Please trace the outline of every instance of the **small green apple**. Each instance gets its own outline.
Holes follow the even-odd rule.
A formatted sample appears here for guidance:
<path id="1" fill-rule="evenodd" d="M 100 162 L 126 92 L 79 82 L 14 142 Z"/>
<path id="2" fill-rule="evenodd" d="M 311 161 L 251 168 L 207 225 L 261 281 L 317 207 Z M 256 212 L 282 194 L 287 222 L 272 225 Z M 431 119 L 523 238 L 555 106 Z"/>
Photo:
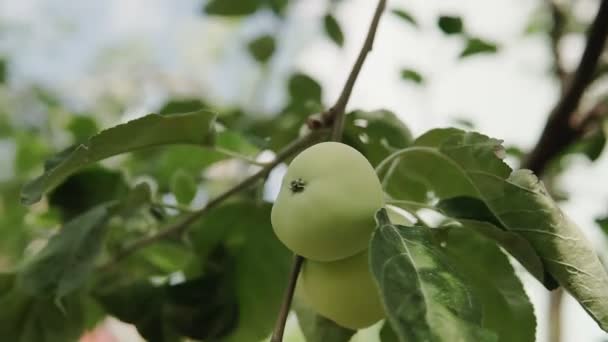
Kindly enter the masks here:
<path id="1" fill-rule="evenodd" d="M 299 281 L 301 288 L 302 299 L 319 314 L 328 318 L 340 325 L 355 330 L 370 326 L 384 317 L 384 311 L 368 265 L 368 254 L 367 250 L 351 257 L 333 262 L 317 262 L 305 259 Z"/>
<path id="2" fill-rule="evenodd" d="M 352 256 L 366 249 L 372 232 L 375 226 L 374 213 L 383 206 L 383 191 L 379 180 L 373 168 L 363 155 L 350 146 L 335 142 L 326 142 L 317 144 L 301 152 L 291 163 L 283 180 L 279 194 L 272 208 L 271 219 L 274 230 L 278 238 L 292 251 L 308 259 L 319 261 L 332 261 Z"/>

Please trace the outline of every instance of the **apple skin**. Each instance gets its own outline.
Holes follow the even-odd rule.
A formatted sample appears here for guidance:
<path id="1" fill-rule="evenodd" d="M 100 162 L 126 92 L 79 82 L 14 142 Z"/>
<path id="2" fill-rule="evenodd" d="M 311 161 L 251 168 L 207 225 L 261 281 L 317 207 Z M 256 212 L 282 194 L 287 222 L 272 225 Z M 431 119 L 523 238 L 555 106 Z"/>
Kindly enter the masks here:
<path id="1" fill-rule="evenodd" d="M 279 194 L 272 208 L 271 219 L 273 228 L 280 241 L 296 254 L 315 261 L 332 261 L 352 256 L 366 249 L 375 226 L 374 213 L 384 205 L 382 186 L 373 168 L 363 155 L 350 146 L 335 142 L 324 142 L 312 146 L 300 153 L 291 163 L 283 180 Z"/>
<path id="2" fill-rule="evenodd" d="M 344 327 L 356 330 L 367 327 L 385 317 L 379 294 L 369 269 L 368 262 L 368 250 L 354 256 L 341 260 L 330 262 L 317 262 L 305 259 L 299 281 L 302 300 L 318 313 Z"/>

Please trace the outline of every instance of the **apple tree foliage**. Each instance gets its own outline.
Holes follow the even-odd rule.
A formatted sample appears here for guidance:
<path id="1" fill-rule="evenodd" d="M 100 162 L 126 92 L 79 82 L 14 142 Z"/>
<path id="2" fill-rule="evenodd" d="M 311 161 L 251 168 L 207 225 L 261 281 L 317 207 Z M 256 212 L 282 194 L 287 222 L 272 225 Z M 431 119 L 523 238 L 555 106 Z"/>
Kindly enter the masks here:
<path id="1" fill-rule="evenodd" d="M 48 120 L 39 126 L 18 119 L 7 100 L 0 103 L 0 141 L 10 140 L 15 147 L 12 176 L 0 178 L 0 327 L 2 340 L 24 342 L 72 342 L 108 315 L 134 325 L 148 341 L 171 342 L 187 338 L 208 341 L 259 341 L 270 336 L 288 283 L 292 254 L 275 237 L 270 220 L 271 206 L 264 194 L 270 185 L 267 171 L 249 182 L 248 178 L 271 167 L 257 157 L 265 150 L 280 156 L 283 148 L 304 134 L 315 134 L 314 115 L 326 109 L 321 85 L 311 76 L 295 70 L 285 82 L 287 99 L 282 110 L 274 116 L 251 115 L 246 108 L 224 108 L 197 98 L 173 98 L 155 113 L 116 126 L 106 126 L 94 115 L 66 114 L 59 99 L 38 88 L 29 95 L 48 110 Z M 537 323 L 533 309 L 516 269 L 528 272 L 549 291 L 561 287 L 570 293 L 603 330 L 608 331 L 608 276 L 597 255 L 576 224 L 565 215 L 556 202 L 554 189 L 549 189 L 531 171 L 509 167 L 504 156 L 521 157 L 514 148 L 505 149 L 500 140 L 466 129 L 436 128 L 414 138 L 403 119 L 408 115 L 380 109 L 371 111 L 354 110 L 347 113 L 342 141 L 360 151 L 378 171 L 387 202 L 408 212 L 417 220 L 408 225 L 393 224 L 384 209 L 375 214 L 376 227 L 369 242 L 369 268 L 387 316 L 377 337 L 382 341 L 535 341 Z M 386 13 L 412 30 L 433 29 L 443 32 L 447 39 L 462 39 L 460 58 L 500 53 L 500 44 L 470 34 L 464 20 L 451 12 L 438 16 L 435 27 L 426 28 L 405 8 L 388 8 Z M 267 10 L 281 20 L 292 4 L 286 0 L 210 0 L 200 9 L 206 15 L 234 20 Z M 347 342 L 356 332 L 340 326 L 297 301 L 292 305 L 307 341 Z M 345 35 L 336 7 L 348 2 L 331 1 L 317 23 L 329 41 L 339 49 L 356 38 Z M 282 45 L 271 33 L 254 38 L 243 47 L 260 66 L 267 67 Z M 583 138 L 559 157 L 578 152 L 597 160 L 605 144 L 605 129 Z M 398 76 L 415 87 L 427 84 L 424 73 L 406 65 Z M 442 219 L 429 223 L 420 218 L 420 211 L 434 211 Z M 0 84 L 10 77 L 10 63 L 1 60 Z M 61 132 L 68 143 L 58 144 L 50 132 Z M 329 138 L 321 128 L 311 143 Z M 607 232 L 607 218 L 598 218 L 597 223 Z M 549 31 L 540 23 L 535 31 Z M 295 152 L 281 160 L 289 162 Z"/>

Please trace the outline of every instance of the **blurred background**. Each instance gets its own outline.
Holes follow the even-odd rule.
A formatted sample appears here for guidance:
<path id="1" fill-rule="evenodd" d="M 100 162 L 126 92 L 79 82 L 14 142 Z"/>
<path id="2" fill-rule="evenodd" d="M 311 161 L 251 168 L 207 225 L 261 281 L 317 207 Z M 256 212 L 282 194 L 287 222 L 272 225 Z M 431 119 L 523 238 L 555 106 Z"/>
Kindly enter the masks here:
<path id="1" fill-rule="evenodd" d="M 18 186 L 41 171 L 44 158 L 97 131 L 172 106 L 188 108 L 204 105 L 223 111 L 237 111 L 264 119 L 278 114 L 289 100 L 288 82 L 294 74 L 304 74 L 322 87 L 322 103 L 329 106 L 338 95 L 364 38 L 376 2 L 368 0 L 291 0 L 284 6 L 280 15 L 267 8 L 252 9 L 237 17 L 204 12 L 211 2 L 203 0 L 81 0 L 1 0 L 0 5 L 0 229 L 0 270 L 12 269 L 22 252 L 35 247 L 35 237 L 56 220 L 55 214 L 42 208 L 29 211 L 18 204 Z M 585 44 L 585 31 L 597 9 L 599 1 L 515 0 L 415 1 L 391 0 L 379 28 L 373 51 L 365 65 L 354 90 L 348 109 L 387 109 L 396 113 L 416 136 L 433 127 L 454 126 L 475 130 L 503 140 L 510 152 L 509 163 L 518 166 L 517 156 L 531 150 L 540 135 L 548 114 L 560 96 L 563 83 L 559 73 L 575 70 Z M 550 170 L 548 183 L 565 211 L 576 221 L 603 257 L 608 249 L 606 237 L 599 224 L 608 213 L 608 155 L 600 153 L 606 140 L 604 135 L 591 152 L 569 154 Z M 608 338 L 576 303 L 566 295 L 562 304 L 563 341 L 604 341 Z M 538 320 L 537 341 L 548 340 L 549 295 L 542 286 L 522 271 L 522 277 L 535 308 Z M 134 328 L 110 319 L 82 341 L 140 341 Z M 582 108 L 589 108 L 608 95 L 608 73 L 599 74 L 583 99 Z M 292 318 L 287 333 L 293 341 L 301 340 L 297 325 Z M 608 70 L 608 59 L 605 52 L 600 69 Z M 277 187 L 267 187 L 267 197 L 271 200 Z M 367 342 L 372 338 L 363 333 L 358 340 Z M 281 169 L 271 179 L 280 179 Z"/>

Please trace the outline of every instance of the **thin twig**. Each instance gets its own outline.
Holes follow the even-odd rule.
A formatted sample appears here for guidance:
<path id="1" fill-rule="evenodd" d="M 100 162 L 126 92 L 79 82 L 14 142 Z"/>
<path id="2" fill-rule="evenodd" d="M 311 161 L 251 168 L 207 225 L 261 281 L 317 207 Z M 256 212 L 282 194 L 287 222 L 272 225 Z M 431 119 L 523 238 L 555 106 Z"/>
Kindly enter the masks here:
<path id="1" fill-rule="evenodd" d="M 203 208 L 183 216 L 176 221 L 154 234 L 139 240 L 126 247 L 121 251 L 110 261 L 99 268 L 105 270 L 140 249 L 147 246 L 169 237 L 179 237 L 186 231 L 191 224 L 197 220 L 208 211 L 236 193 L 248 188 L 264 177 L 276 166 L 292 155 L 307 147 L 317 140 L 327 132 L 324 131 L 314 131 L 309 134 L 294 141 L 277 154 L 274 160 L 258 171 L 209 201 Z"/>
<path id="2" fill-rule="evenodd" d="M 272 336 L 270 342 L 281 342 L 283 338 L 286 321 L 289 313 L 298 278 L 304 259 L 304 258 L 298 255 L 295 255 L 289 279 L 289 283 L 282 302 L 277 321 L 275 325 L 274 331 Z"/>
<path id="3" fill-rule="evenodd" d="M 333 126 L 332 135 L 332 140 L 336 141 L 340 141 L 344 127 L 345 113 L 346 107 L 349 100 L 356 81 L 369 52 L 372 51 L 374 41 L 380 18 L 381 17 L 386 6 L 386 0 L 379 0 L 373 17 L 369 27 L 367 35 L 363 45 L 347 79 L 340 95 L 336 102 L 329 111 L 329 113 L 332 117 Z"/>
<path id="4" fill-rule="evenodd" d="M 585 90 L 592 80 L 600 56 L 604 48 L 608 31 L 608 0 L 602 0 L 596 16 L 589 30 L 587 44 L 577 69 L 572 78 L 571 82 L 551 113 L 538 142 L 524 163 L 524 167 L 533 170 L 536 174 L 541 174 L 551 160 L 582 135 L 582 131 L 572 125 L 572 117 L 578 107 L 581 98 Z"/>

